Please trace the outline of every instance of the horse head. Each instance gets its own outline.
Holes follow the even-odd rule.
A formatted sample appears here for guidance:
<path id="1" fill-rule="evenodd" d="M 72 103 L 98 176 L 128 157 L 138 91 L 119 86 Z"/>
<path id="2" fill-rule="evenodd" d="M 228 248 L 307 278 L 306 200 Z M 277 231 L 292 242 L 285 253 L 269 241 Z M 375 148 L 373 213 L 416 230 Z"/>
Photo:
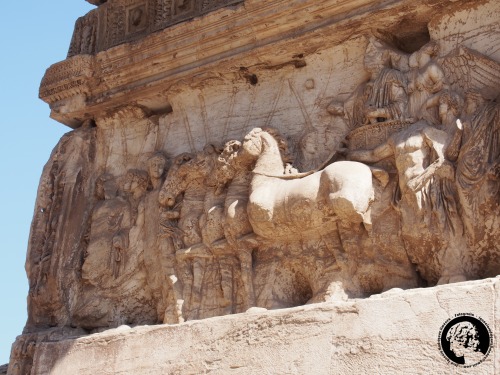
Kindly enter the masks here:
<path id="1" fill-rule="evenodd" d="M 260 174 L 275 174 L 279 175 L 284 173 L 284 164 L 282 155 L 287 152 L 287 147 L 286 142 L 283 138 L 279 136 L 278 132 L 272 129 L 267 129 L 255 128 L 245 136 L 241 148 L 241 154 L 255 159 L 256 163 L 253 172 Z"/>
<path id="2" fill-rule="evenodd" d="M 214 168 L 211 179 L 215 184 L 211 185 L 216 187 L 218 191 L 222 191 L 227 184 L 233 179 L 236 173 L 238 161 L 238 151 L 241 147 L 241 142 L 236 140 L 227 141 L 215 162 Z"/>
<path id="3" fill-rule="evenodd" d="M 186 176 L 189 170 L 187 163 L 193 160 L 193 155 L 189 153 L 182 153 L 174 158 L 172 165 L 169 170 L 166 178 L 159 193 L 159 205 L 172 207 L 175 203 L 177 196 L 185 190 L 188 184 Z"/>

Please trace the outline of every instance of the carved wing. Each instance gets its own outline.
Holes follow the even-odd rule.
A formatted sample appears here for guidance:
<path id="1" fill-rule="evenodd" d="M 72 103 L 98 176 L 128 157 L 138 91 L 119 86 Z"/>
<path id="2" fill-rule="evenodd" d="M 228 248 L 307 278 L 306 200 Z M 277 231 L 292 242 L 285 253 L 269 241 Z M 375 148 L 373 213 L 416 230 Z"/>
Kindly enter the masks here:
<path id="1" fill-rule="evenodd" d="M 464 94 L 468 92 L 475 92 L 479 93 L 486 99 L 495 99 L 500 92 L 500 63 L 466 47 L 461 46 L 453 50 L 449 54 L 438 60 L 452 89 Z"/>

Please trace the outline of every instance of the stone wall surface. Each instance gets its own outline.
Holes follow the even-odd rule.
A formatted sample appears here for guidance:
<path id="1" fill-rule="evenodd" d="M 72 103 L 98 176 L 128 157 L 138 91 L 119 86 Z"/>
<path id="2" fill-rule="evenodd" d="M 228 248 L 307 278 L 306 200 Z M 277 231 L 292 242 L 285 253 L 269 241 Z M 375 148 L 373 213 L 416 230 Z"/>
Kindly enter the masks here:
<path id="1" fill-rule="evenodd" d="M 13 343 L 8 373 L 156 373 L 158 366 L 168 372 L 269 372 L 302 373 L 308 370 L 343 373 L 374 368 L 385 374 L 411 367 L 421 374 L 433 364 L 441 371 L 491 371 L 497 354 L 486 355 L 489 339 L 496 349 L 498 302 L 494 294 L 500 269 L 500 3 L 495 0 L 268 0 L 110 0 L 90 1 L 98 7 L 77 20 L 67 59 L 48 68 L 40 86 L 40 98 L 50 106 L 51 117 L 72 128 L 56 145 L 41 175 L 28 246 L 26 268 L 29 281 L 28 320 L 22 335 Z M 443 326 L 442 349 L 459 367 L 449 367 L 436 346 L 436 331 L 449 316 L 461 314 Z M 136 365 L 139 352 L 149 358 L 143 370 Z M 77 371 L 79 358 L 96 358 Z M 245 344 L 256 352 L 245 358 Z M 280 310 L 292 309 L 258 314 L 255 309 Z M 193 321 L 238 314 L 197 323 Z M 170 342 L 164 350 L 157 340 Z"/>
<path id="2" fill-rule="evenodd" d="M 495 346 L 484 362 L 473 368 L 459 368 L 448 362 L 440 352 L 438 343 L 440 326 L 456 314 L 469 313 L 481 318 L 494 330 L 498 330 L 498 308 L 500 280 L 498 278 L 409 291 L 396 290 L 365 299 L 317 304 L 276 311 L 251 310 L 246 313 L 171 326 L 163 326 L 130 328 L 125 326 L 79 339 L 42 344 L 34 357 L 35 374 L 209 374 L 259 374 L 263 373 L 284 374 L 404 374 L 494 374 L 499 372 L 499 346 Z"/>

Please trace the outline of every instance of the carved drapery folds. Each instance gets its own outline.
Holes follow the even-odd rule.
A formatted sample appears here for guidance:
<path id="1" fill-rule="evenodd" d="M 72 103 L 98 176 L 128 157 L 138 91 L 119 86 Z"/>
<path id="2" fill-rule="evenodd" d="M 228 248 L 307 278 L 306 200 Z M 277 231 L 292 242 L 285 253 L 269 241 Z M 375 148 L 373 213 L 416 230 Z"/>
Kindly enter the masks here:
<path id="1" fill-rule="evenodd" d="M 444 37 L 436 37 L 439 20 L 432 26 L 431 39 L 412 51 L 402 51 L 391 37 L 358 35 L 338 45 L 289 60 L 297 63 L 243 67 L 199 76 L 165 88 L 160 104 L 136 100 L 100 109 L 98 94 L 94 111 L 82 115 L 94 118 L 62 138 L 42 174 L 31 232 L 26 270 L 30 281 L 28 333 L 50 326 L 75 326 L 91 332 L 122 325 L 173 323 L 243 312 L 252 307 L 281 308 L 336 299 L 361 298 L 393 288 L 412 288 L 493 276 L 500 273 L 499 251 L 500 151 L 500 64 L 494 50 L 485 48 L 478 51 L 465 42 L 449 47 Z M 234 2 L 109 1 L 78 22 L 71 48 L 78 55 L 50 68 L 39 96 L 71 112 L 71 105 L 84 106 L 101 71 L 92 53 L 138 37 L 169 24 Z M 20 366 L 28 362 L 24 341 L 18 344 Z M 168 100 L 169 111 L 154 111 L 154 105 L 161 107 Z"/>

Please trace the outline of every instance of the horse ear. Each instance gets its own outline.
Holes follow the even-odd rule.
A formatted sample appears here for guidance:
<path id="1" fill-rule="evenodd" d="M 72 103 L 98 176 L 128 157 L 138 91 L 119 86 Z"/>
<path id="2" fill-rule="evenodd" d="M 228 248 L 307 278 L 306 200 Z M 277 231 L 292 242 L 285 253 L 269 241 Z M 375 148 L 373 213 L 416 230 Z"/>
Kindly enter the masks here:
<path id="1" fill-rule="evenodd" d="M 212 154 L 215 150 L 215 146 L 211 144 L 208 144 L 204 146 L 203 151 L 208 154 Z"/>
<path id="2" fill-rule="evenodd" d="M 186 162 L 190 161 L 192 159 L 192 155 L 187 153 L 185 153 L 180 156 L 182 157 L 177 157 L 175 160 L 175 164 L 180 165 L 184 164 Z"/>

